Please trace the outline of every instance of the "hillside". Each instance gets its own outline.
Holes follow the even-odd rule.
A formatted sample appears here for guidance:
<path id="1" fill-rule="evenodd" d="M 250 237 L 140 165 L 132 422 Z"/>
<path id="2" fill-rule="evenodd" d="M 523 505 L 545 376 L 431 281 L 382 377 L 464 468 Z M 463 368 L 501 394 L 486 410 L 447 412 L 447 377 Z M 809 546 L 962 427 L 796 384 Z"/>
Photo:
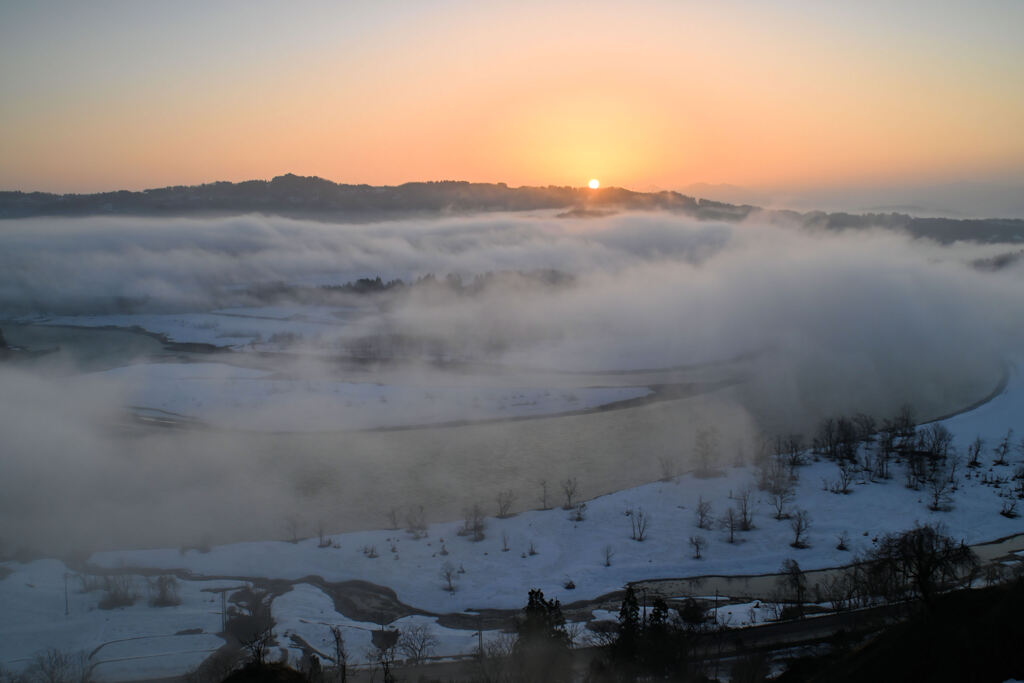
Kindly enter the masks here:
<path id="1" fill-rule="evenodd" d="M 842 230 L 875 227 L 906 231 L 914 236 L 949 243 L 956 241 L 1011 243 L 1024 241 L 1024 219 L 959 219 L 916 217 L 904 213 L 865 214 L 777 211 L 764 211 L 751 205 L 735 205 L 691 197 L 672 191 L 647 193 L 612 187 L 593 190 L 577 187 L 510 187 L 503 183 L 473 183 L 461 181 L 416 182 L 395 186 L 382 186 L 339 184 L 320 178 L 285 174 L 269 181 L 219 182 L 193 186 L 177 186 L 134 191 L 119 191 L 91 194 L 59 194 L 12 191 L 0 192 L 0 219 L 52 216 L 127 215 L 157 216 L 262 213 L 345 222 L 375 220 L 412 214 L 462 213 L 512 211 L 563 210 L 562 216 L 584 218 L 620 211 L 667 211 L 688 215 L 702 220 L 739 221 L 756 212 L 772 221 L 793 222 L 814 230 Z"/>

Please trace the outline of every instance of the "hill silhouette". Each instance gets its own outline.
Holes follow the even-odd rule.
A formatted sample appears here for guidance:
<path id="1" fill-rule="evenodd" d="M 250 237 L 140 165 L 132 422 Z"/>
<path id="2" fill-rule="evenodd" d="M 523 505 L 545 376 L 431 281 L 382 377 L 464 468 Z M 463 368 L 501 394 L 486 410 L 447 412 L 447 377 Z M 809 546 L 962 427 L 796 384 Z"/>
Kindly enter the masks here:
<path id="1" fill-rule="evenodd" d="M 510 187 L 504 183 L 473 183 L 462 181 L 413 182 L 395 186 L 381 186 L 340 184 L 321 178 L 285 174 L 268 181 L 218 182 L 192 186 L 175 186 L 137 191 L 118 191 L 89 194 L 63 194 L 11 191 L 0 192 L 0 219 L 53 216 L 128 215 L 159 216 L 212 215 L 258 213 L 347 222 L 369 221 L 419 214 L 501 212 L 560 210 L 559 216 L 587 219 L 622 211 L 665 211 L 689 215 L 700 220 L 738 222 L 756 213 L 766 221 L 794 222 L 815 230 L 842 230 L 878 227 L 905 231 L 916 237 L 926 237 L 945 243 L 961 240 L 984 242 L 1024 242 L 1024 220 L 923 218 L 901 213 L 874 213 L 860 214 L 766 210 L 750 205 L 737 205 L 697 198 L 672 191 L 641 192 L 615 187 L 597 189 L 564 186 Z"/>

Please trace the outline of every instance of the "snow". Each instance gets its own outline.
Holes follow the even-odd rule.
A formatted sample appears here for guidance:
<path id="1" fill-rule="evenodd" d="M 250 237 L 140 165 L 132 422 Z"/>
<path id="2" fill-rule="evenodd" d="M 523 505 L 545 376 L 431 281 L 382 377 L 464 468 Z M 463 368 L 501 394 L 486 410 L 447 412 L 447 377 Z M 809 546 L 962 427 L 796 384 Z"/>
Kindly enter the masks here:
<path id="1" fill-rule="evenodd" d="M 731 628 L 739 628 L 761 624 L 772 621 L 775 617 L 776 612 L 768 604 L 761 601 L 746 602 L 730 604 L 709 610 L 709 614 L 713 617 L 716 624 Z"/>
<path id="2" fill-rule="evenodd" d="M 27 665 L 35 653 L 48 648 L 55 648 L 67 653 L 82 653 L 95 668 L 96 678 L 109 681 L 135 679 L 143 674 L 151 677 L 174 675 L 196 666 L 224 643 L 216 634 L 221 626 L 219 597 L 203 589 L 237 587 L 239 582 L 211 581 L 179 582 L 180 606 L 155 608 L 148 606 L 144 579 L 136 576 L 135 583 L 141 598 L 133 606 L 107 610 L 97 608 L 103 591 L 81 592 L 81 581 L 62 563 L 55 560 L 39 560 L 26 564 L 4 563 L 13 572 L 0 582 L 0 602 L 4 607 L 4 618 L 0 623 L 0 667 L 18 670 Z M 65 615 L 65 585 L 67 585 L 67 611 Z M 198 629 L 198 633 L 176 634 Z"/>
<path id="3" fill-rule="evenodd" d="M 931 512 L 922 493 L 906 489 L 897 481 L 856 486 L 850 496 L 823 492 L 818 474 L 833 476 L 834 464 L 820 463 L 804 468 L 798 502 L 813 512 L 808 550 L 791 549 L 792 532 L 787 521 L 773 520 L 766 497 L 755 494 L 755 530 L 737 533 L 737 544 L 728 544 L 725 532 L 697 530 L 693 512 L 699 496 L 712 501 L 716 512 L 724 511 L 732 501 L 728 497 L 750 483 L 751 473 L 743 468 L 719 479 L 650 484 L 589 501 L 583 522 L 573 522 L 570 513 L 560 510 L 526 512 L 509 519 L 489 519 L 485 539 L 478 543 L 456 535 L 461 523 L 433 524 L 426 539 L 416 540 L 399 531 L 367 531 L 334 536 L 339 548 L 319 548 L 315 538 L 297 543 L 257 542 L 214 547 L 209 553 L 180 556 L 176 550 L 115 551 L 92 556 L 99 566 L 184 567 L 200 575 L 263 576 L 296 580 L 313 573 L 330 581 L 361 579 L 392 587 L 403 602 L 438 613 L 490 607 L 516 609 L 531 586 L 565 602 L 594 597 L 620 588 L 628 581 L 666 577 L 775 573 L 785 558 L 796 558 L 804 570 L 843 565 L 853 553 L 835 549 L 839 532 L 849 532 L 852 552 L 867 549 L 878 535 L 903 530 L 915 522 L 945 522 L 953 536 L 975 543 L 1020 532 L 1020 522 L 999 516 L 998 493 L 974 480 L 961 486 L 952 512 Z M 652 519 L 649 536 L 643 543 L 631 540 L 627 511 L 641 506 Z M 446 561 L 467 571 L 457 576 L 455 593 L 442 590 L 441 568 Z M 692 560 L 685 539 L 692 534 L 705 536 L 709 543 L 702 560 Z M 604 546 L 613 549 L 612 567 L 604 567 Z M 380 557 L 368 558 L 362 550 L 369 545 L 375 547 Z M 508 534 L 510 551 L 502 552 L 502 534 Z M 568 578 L 577 585 L 574 591 L 562 587 Z M 527 554 L 531 541 L 538 554 Z"/>
<path id="4" fill-rule="evenodd" d="M 266 431 L 329 430 L 362 429 L 534 416 L 591 409 L 605 404 L 645 396 L 652 392 L 646 387 L 584 387 L 569 389 L 511 386 L 475 386 L 467 384 L 383 384 L 325 379 L 279 377 L 270 372 L 220 363 L 142 363 L 97 373 L 126 385 L 127 402 L 134 407 L 161 410 L 227 428 Z"/>
<path id="5" fill-rule="evenodd" d="M 350 307 L 288 306 L 284 307 L 260 307 L 232 308 L 198 313 L 194 312 L 175 314 L 122 314 L 58 316 L 31 319 L 36 323 L 90 327 L 141 328 L 153 333 L 163 335 L 173 342 L 206 344 L 237 349 L 252 348 L 255 344 L 261 348 L 279 348 L 285 345 L 282 340 L 300 340 L 312 346 L 319 345 L 333 346 L 344 333 L 343 328 L 362 310 Z"/>
<path id="6" fill-rule="evenodd" d="M 95 659 L 97 663 L 94 672 L 96 677 L 106 681 L 135 680 L 141 675 L 151 678 L 179 675 L 184 670 L 194 669 L 223 644 L 223 640 L 214 634 L 198 634 L 155 636 L 143 636 L 136 639 L 113 643 L 104 647 Z"/>
<path id="7" fill-rule="evenodd" d="M 844 565 L 883 534 L 905 530 L 917 523 L 944 523 L 951 535 L 973 545 L 1022 532 L 1021 521 L 999 516 L 1002 490 L 982 482 L 981 475 L 1012 478 L 1021 456 L 1014 451 L 1007 466 L 995 466 L 987 449 L 979 473 L 965 470 L 950 511 L 929 511 L 927 493 L 904 488 L 899 465 L 892 479 L 880 482 L 856 481 L 847 496 L 826 491 L 821 481 L 836 478 L 836 465 L 822 460 L 801 468 L 795 505 L 810 511 L 809 549 L 794 550 L 789 522 L 775 520 L 767 496 L 753 489 L 755 530 L 737 533 L 737 543 L 728 544 L 725 532 L 696 529 L 694 510 L 699 498 L 712 502 L 715 517 L 734 504 L 737 493 L 753 484 L 754 471 L 749 467 L 732 468 L 721 478 L 700 479 L 687 475 L 674 482 L 655 482 L 587 501 L 583 522 L 561 509 L 525 512 L 507 519 L 487 519 L 486 538 L 478 543 L 457 535 L 459 521 L 432 525 L 426 538 L 416 540 L 401 531 L 363 531 L 332 536 L 333 547 L 320 548 L 315 538 L 294 543 L 254 542 L 218 546 L 205 553 L 167 549 L 105 552 L 92 555 L 90 563 L 109 568 L 187 569 L 193 576 L 270 577 L 299 582 L 272 603 L 279 633 L 298 633 L 318 647 L 326 647 L 327 624 L 343 624 L 354 649 L 361 647 L 371 625 L 344 619 L 319 588 L 297 581 L 312 575 L 328 581 L 363 580 L 391 587 L 405 604 L 437 614 L 491 608 L 519 609 L 531 587 L 565 603 L 591 598 L 620 589 L 626 582 L 652 578 L 776 573 L 784 559 L 795 558 L 805 570 Z M 0 630 L 0 663 L 17 667 L 33 652 L 52 645 L 74 652 L 126 637 L 159 636 L 150 647 L 144 639 L 109 651 L 118 655 L 165 653 L 152 666 L 187 669 L 207 642 L 168 645 L 166 637 L 184 628 L 200 627 L 208 634 L 219 627 L 217 609 L 201 591 L 206 582 L 182 582 L 182 607 L 156 609 L 142 604 L 108 613 L 95 609 L 96 595 L 72 595 L 71 617 L 63 617 L 63 565 L 51 560 L 23 565 L 4 563 L 13 573 L 0 581 L 0 602 L 9 614 Z M 1024 432 L 1024 381 L 1015 367 L 1004 392 L 984 406 L 945 421 L 962 453 L 977 434 L 991 447 L 1011 428 Z M 469 632 L 446 632 L 433 623 L 444 653 L 471 652 L 475 645 Z M 641 543 L 631 539 L 628 512 L 642 509 L 651 519 L 648 538 Z M 721 605 L 718 615 L 736 626 L 749 621 L 751 605 Z M 444 591 L 440 570 L 446 562 L 465 571 L 456 575 L 455 592 Z M 686 540 L 692 535 L 702 535 L 709 541 L 701 560 L 693 560 Z M 851 551 L 837 550 L 837 537 L 847 532 Z M 603 566 L 606 546 L 614 552 L 610 567 Z M 362 549 L 374 546 L 380 557 L 370 558 Z M 265 377 L 247 376 L 238 381 L 265 382 Z M 210 368 L 192 370 L 201 381 Z M 575 591 L 562 587 L 569 578 L 575 583 Z M 754 609 L 755 622 L 763 619 L 760 609 Z M 506 536 L 511 550 L 501 550 Z"/>
<path id="8" fill-rule="evenodd" d="M 1022 374 L 1023 362 L 1019 362 L 1009 369 L 1009 378 L 1004 392 L 993 400 L 975 409 L 950 418 L 942 422 L 955 437 L 955 445 L 961 454 L 965 453 L 968 445 L 979 435 L 985 439 L 985 454 L 991 453 L 991 449 L 1006 435 L 1007 430 L 1012 428 L 1019 438 L 1024 431 L 1022 423 L 1024 416 L 1024 378 Z M 992 458 L 982 458 L 986 462 Z"/>
<path id="9" fill-rule="evenodd" d="M 329 627 L 337 625 L 341 628 L 350 663 L 358 665 L 369 661 L 375 649 L 371 642 L 371 632 L 381 628 L 381 624 L 352 620 L 337 612 L 330 597 L 318 588 L 307 584 L 299 584 L 291 591 L 275 599 L 273 603 L 273 612 L 280 643 L 288 642 L 288 634 L 296 634 L 327 658 L 334 655 L 334 640 Z M 449 629 L 439 625 L 435 618 L 422 615 L 411 615 L 386 624 L 387 628 L 400 630 L 415 625 L 426 625 L 438 640 L 432 656 L 439 657 L 452 656 L 474 651 L 477 647 L 476 631 Z M 289 647 L 289 660 L 298 663 L 302 657 L 302 651 L 297 647 Z"/>

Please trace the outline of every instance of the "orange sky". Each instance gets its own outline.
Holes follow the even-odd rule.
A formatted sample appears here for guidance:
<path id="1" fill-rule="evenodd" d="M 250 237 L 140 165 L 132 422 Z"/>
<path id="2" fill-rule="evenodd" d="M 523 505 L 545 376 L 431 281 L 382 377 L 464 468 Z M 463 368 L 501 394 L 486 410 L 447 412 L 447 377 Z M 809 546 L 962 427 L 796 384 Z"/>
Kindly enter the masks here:
<path id="1" fill-rule="evenodd" d="M 744 2 L 467 2 L 331 3 L 59 3 L 0 5 L 0 189 L 88 191 L 271 177 L 286 172 L 377 184 L 433 179 L 581 185 L 594 176 L 605 185 L 674 188 L 698 181 L 767 187 L 1024 177 L 1024 43 L 1017 34 L 1024 23 L 1024 4 L 1013 0 L 980 2 Z"/>

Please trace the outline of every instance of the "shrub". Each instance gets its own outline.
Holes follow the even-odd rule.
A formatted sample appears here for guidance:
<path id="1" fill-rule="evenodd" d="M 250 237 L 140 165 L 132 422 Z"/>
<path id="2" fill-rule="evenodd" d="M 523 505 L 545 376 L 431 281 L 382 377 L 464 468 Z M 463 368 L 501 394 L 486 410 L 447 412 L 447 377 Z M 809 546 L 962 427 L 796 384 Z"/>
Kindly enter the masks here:
<path id="1" fill-rule="evenodd" d="M 107 576 L 104 583 L 104 593 L 98 604 L 99 609 L 107 610 L 134 605 L 138 598 L 133 577 L 125 575 Z"/>
<path id="2" fill-rule="evenodd" d="M 163 607 L 176 606 L 181 604 L 181 599 L 178 590 L 179 588 L 177 579 L 173 576 L 169 575 L 162 575 L 153 580 L 149 581 L 149 587 L 150 593 L 149 602 L 150 606 L 157 607 Z"/>

